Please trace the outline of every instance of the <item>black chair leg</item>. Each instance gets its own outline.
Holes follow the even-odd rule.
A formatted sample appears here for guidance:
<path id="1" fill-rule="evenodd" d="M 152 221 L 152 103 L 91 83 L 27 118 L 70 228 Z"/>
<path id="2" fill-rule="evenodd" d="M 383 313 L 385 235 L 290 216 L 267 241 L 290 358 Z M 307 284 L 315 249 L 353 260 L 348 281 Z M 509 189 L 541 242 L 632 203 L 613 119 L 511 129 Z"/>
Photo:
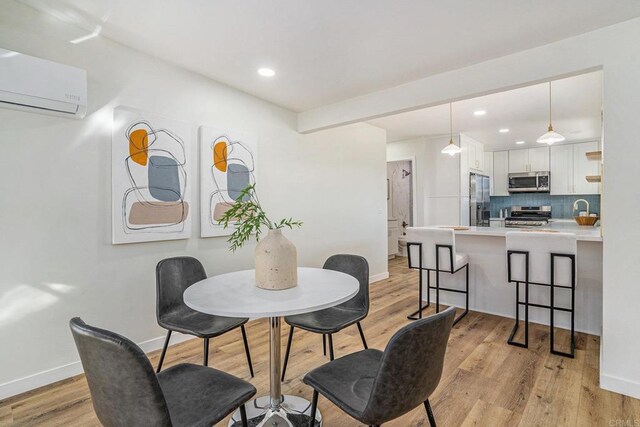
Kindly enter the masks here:
<path id="1" fill-rule="evenodd" d="M 435 417 L 434 417 L 432 409 L 429 401 L 428 398 L 425 402 L 424 400 L 424 405 L 426 410 L 429 421 L 431 427 L 436 427 Z"/>
<path id="2" fill-rule="evenodd" d="M 254 373 L 252 365 L 251 357 L 247 338 L 246 331 L 244 325 L 241 325 L 241 329 L 245 350 L 246 356 L 248 364 L 250 370 L 250 374 L 252 378 L 254 377 Z"/>
<path id="3" fill-rule="evenodd" d="M 204 347 L 203 364 L 204 366 L 208 366 L 209 352 L 209 338 L 205 338 L 204 341 Z"/>
<path id="4" fill-rule="evenodd" d="M 310 416 L 310 420 L 309 427 L 315 427 L 315 418 L 317 410 L 318 395 L 318 391 L 314 390 L 312 401 Z"/>
<path id="5" fill-rule="evenodd" d="M 245 405 L 244 404 L 239 407 L 240 411 L 242 426 L 244 427 L 248 427 L 248 423 Z"/>
<path id="6" fill-rule="evenodd" d="M 285 356 L 284 363 L 282 371 L 281 381 L 284 381 L 285 377 L 288 360 L 292 343 L 292 339 L 294 330 L 294 326 L 290 326 L 290 328 Z"/>
<path id="7" fill-rule="evenodd" d="M 322 334 L 323 342 L 323 354 L 325 357 L 327 353 L 326 352 L 327 348 L 326 350 L 326 334 Z"/>
<path id="8" fill-rule="evenodd" d="M 159 373 L 162 367 L 162 366 L 169 343 L 172 332 L 173 331 L 169 330 L 166 337 L 162 352 L 161 353 L 156 373 Z"/>
<path id="9" fill-rule="evenodd" d="M 333 361 L 334 359 L 334 350 L 333 345 L 332 334 L 328 334 L 329 345 L 330 355 L 330 361 Z"/>
<path id="10" fill-rule="evenodd" d="M 364 348 L 364 349 L 368 349 L 368 348 L 362 328 L 360 322 L 357 322 L 357 326 L 361 337 Z"/>

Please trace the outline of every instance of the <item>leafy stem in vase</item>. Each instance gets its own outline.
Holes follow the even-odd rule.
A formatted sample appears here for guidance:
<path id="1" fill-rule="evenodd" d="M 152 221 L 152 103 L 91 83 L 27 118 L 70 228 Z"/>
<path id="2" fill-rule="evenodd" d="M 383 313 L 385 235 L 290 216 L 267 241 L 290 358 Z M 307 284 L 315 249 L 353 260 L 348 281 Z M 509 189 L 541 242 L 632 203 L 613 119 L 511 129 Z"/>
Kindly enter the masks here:
<path id="1" fill-rule="evenodd" d="M 224 213 L 219 222 L 224 228 L 235 227 L 235 231 L 231 235 L 228 240 L 230 244 L 230 250 L 234 252 L 245 244 L 250 238 L 253 232 L 256 236 L 257 241 L 262 233 L 261 228 L 264 226 L 270 229 L 279 229 L 287 227 L 291 229 L 302 226 L 303 222 L 287 218 L 282 219 L 279 221 L 271 221 L 267 216 L 261 206 L 255 190 L 255 183 L 243 189 L 236 202 Z"/>

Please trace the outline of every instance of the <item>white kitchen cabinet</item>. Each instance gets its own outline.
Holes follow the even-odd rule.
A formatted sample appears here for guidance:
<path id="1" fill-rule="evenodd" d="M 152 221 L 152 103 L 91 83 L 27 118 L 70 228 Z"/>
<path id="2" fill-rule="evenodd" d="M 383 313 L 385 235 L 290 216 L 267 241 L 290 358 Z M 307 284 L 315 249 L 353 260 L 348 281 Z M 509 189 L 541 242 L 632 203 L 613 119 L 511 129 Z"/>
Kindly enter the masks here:
<path id="1" fill-rule="evenodd" d="M 475 145 L 477 168 L 477 170 L 483 172 L 485 171 L 484 158 L 484 147 L 482 143 L 476 141 Z"/>
<path id="2" fill-rule="evenodd" d="M 499 151 L 493 153 L 493 172 L 492 177 L 493 195 L 498 196 L 509 196 L 508 187 L 508 178 L 510 159 L 508 151 Z"/>
<path id="3" fill-rule="evenodd" d="M 529 172 L 550 171 L 550 151 L 548 146 L 543 147 L 535 148 L 528 149 L 529 165 Z"/>
<path id="4" fill-rule="evenodd" d="M 493 152 L 485 152 L 483 156 L 484 162 L 483 168 L 484 172 L 490 179 L 490 196 L 494 196 L 494 188 L 493 165 Z"/>
<path id="5" fill-rule="evenodd" d="M 461 134 L 461 143 L 463 144 L 462 148 L 466 151 L 466 157 L 469 170 L 477 172 L 484 172 L 484 148 L 483 144 L 465 135 Z"/>
<path id="6" fill-rule="evenodd" d="M 590 142 L 575 144 L 573 146 L 574 192 L 574 194 L 600 194 L 600 183 L 590 183 L 586 181 L 586 176 L 591 175 L 599 175 L 599 161 L 595 160 L 590 160 L 586 157 L 586 153 L 592 151 L 597 151 L 599 148 L 598 141 Z"/>
<path id="7" fill-rule="evenodd" d="M 586 152 L 598 150 L 598 141 L 584 143 L 561 145 L 551 147 L 550 170 L 551 174 L 550 178 L 551 182 L 550 191 L 551 195 L 569 195 L 592 194 L 599 194 L 599 183 L 590 183 L 586 181 L 586 175 L 599 175 L 598 161 L 589 160 L 586 156 Z"/>
<path id="8" fill-rule="evenodd" d="M 509 173 L 535 172 L 542 171 L 549 171 L 550 166 L 549 161 L 549 147 L 541 147 L 537 148 L 514 150 L 509 150 Z"/>
<path id="9" fill-rule="evenodd" d="M 550 150 L 550 194 L 555 195 L 560 195 L 573 194 L 574 180 L 574 151 L 572 145 L 553 145 Z"/>
<path id="10" fill-rule="evenodd" d="M 529 162 L 528 149 L 524 149 L 520 150 L 508 150 L 508 173 L 517 173 L 528 172 Z"/>

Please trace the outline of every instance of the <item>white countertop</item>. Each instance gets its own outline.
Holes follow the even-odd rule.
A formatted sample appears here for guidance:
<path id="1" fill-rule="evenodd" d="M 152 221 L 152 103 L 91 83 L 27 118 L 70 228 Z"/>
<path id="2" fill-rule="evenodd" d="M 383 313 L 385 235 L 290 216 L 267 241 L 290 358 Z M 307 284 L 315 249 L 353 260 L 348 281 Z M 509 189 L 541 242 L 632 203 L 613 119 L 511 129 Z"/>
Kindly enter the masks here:
<path id="1" fill-rule="evenodd" d="M 566 232 L 575 234 L 578 241 L 587 241 L 602 242 L 600 227 L 586 226 L 578 226 L 574 220 L 552 220 L 549 224 L 545 226 L 519 227 L 518 228 L 506 227 L 482 227 L 470 226 L 468 230 L 456 230 L 454 234 L 462 236 L 479 236 L 504 237 L 506 233 L 510 231 L 527 230 L 536 230 L 543 231 L 547 230 L 561 232 Z"/>

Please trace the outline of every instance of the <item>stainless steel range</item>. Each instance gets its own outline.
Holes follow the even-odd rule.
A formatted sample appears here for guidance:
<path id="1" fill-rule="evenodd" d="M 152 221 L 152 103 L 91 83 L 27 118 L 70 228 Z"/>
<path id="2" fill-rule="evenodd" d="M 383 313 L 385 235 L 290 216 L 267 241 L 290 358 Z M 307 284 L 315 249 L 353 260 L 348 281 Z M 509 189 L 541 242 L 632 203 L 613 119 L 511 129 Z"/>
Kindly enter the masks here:
<path id="1" fill-rule="evenodd" d="M 542 226 L 547 225 L 551 216 L 551 206 L 512 206 L 510 215 L 505 220 L 505 227 L 521 227 Z"/>

